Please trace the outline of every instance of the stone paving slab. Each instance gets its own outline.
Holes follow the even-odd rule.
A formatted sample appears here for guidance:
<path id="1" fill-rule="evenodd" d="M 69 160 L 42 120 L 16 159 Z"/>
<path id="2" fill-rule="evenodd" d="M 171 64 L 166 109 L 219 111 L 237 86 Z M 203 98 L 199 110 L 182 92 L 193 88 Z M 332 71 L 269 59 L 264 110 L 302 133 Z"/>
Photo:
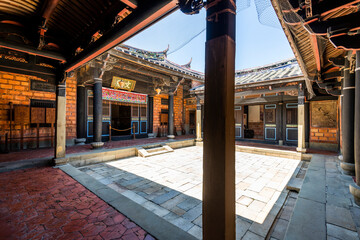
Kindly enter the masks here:
<path id="1" fill-rule="evenodd" d="M 314 155 L 312 160 L 309 165 L 305 178 L 304 183 L 300 191 L 285 237 L 287 239 L 359 239 L 360 234 L 360 207 L 354 204 L 353 199 L 348 189 L 349 184 L 353 181 L 351 177 L 342 174 L 339 163 L 335 156 Z"/>
<path id="2" fill-rule="evenodd" d="M 133 222 L 117 211 L 73 179 L 60 170 L 49 167 L 21 170 L 0 174 L 0 239 L 62 239 L 66 240 L 71 239 L 137 239 L 155 240 L 154 238 Z"/>
<path id="3" fill-rule="evenodd" d="M 195 146 L 175 150 L 174 152 L 146 158 L 135 157 L 81 167 L 78 169 L 110 187 L 121 194 L 141 204 L 149 210 L 173 223 L 199 239 L 199 232 L 202 226 L 201 222 L 202 214 L 201 204 L 202 196 L 202 147 Z M 242 218 L 247 219 L 246 229 L 242 229 L 240 234 L 244 237 L 252 226 L 252 234 L 248 233 L 247 237 L 255 235 L 265 237 L 281 207 L 285 200 L 287 191 L 283 192 L 287 183 L 300 162 L 299 160 L 290 159 L 246 153 L 236 152 L 236 207 L 237 219 Z M 140 183 L 134 187 L 130 186 Z"/>

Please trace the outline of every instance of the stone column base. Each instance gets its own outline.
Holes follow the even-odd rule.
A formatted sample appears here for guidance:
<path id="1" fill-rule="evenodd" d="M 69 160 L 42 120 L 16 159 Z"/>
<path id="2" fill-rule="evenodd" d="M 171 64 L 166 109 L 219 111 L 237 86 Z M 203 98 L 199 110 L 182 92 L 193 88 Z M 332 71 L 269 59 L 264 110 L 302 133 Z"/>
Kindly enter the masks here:
<path id="1" fill-rule="evenodd" d="M 349 186 L 350 193 L 353 195 L 355 203 L 359 206 L 360 206 L 360 186 L 356 185 L 355 183 L 351 183 Z"/>
<path id="2" fill-rule="evenodd" d="M 93 149 L 98 149 L 103 147 L 104 143 L 102 142 L 95 142 L 91 143 L 91 145 Z"/>
<path id="3" fill-rule="evenodd" d="M 296 148 L 296 151 L 302 153 L 306 153 L 306 148 L 298 148 L 300 147 Z"/>
<path id="4" fill-rule="evenodd" d="M 67 164 L 67 160 L 69 160 L 65 157 L 61 157 L 63 158 L 53 158 L 53 165 L 56 166 L 60 165 Z"/>
<path id="5" fill-rule="evenodd" d="M 148 138 L 155 138 L 155 134 L 153 133 L 148 133 Z"/>
<path id="6" fill-rule="evenodd" d="M 202 142 L 204 140 L 202 138 L 198 138 L 194 140 L 197 142 Z"/>
<path id="7" fill-rule="evenodd" d="M 78 145 L 84 145 L 86 141 L 86 138 L 76 138 L 75 140 L 75 144 Z"/>
<path id="8" fill-rule="evenodd" d="M 167 138 L 170 139 L 174 139 L 176 137 L 173 135 L 167 135 Z"/>
<path id="9" fill-rule="evenodd" d="M 340 165 L 342 169 L 344 174 L 352 176 L 356 175 L 355 174 L 355 164 L 343 162 L 341 162 Z"/>

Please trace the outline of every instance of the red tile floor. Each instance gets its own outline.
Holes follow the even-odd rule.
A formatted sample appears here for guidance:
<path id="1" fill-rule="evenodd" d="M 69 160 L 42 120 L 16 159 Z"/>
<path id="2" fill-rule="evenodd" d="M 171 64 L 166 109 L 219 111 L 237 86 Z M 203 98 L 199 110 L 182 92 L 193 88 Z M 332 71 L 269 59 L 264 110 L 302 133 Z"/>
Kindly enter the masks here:
<path id="1" fill-rule="evenodd" d="M 150 240 L 154 238 L 148 234 L 141 228 L 99 198 L 63 172 L 59 169 L 48 167 L 42 168 L 34 168 L 4 173 L 0 173 L 0 239 L 97 239 Z"/>

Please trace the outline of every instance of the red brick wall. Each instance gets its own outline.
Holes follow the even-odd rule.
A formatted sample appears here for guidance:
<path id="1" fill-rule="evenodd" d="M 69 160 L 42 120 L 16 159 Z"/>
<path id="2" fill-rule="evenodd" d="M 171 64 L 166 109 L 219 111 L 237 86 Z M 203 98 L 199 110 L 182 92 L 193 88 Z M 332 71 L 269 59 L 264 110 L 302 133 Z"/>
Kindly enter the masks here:
<path id="1" fill-rule="evenodd" d="M 7 131 L 9 133 L 10 125 L 10 107 L 9 103 L 11 102 L 15 105 L 21 105 L 30 106 L 30 99 L 49 100 L 56 101 L 56 96 L 55 92 L 47 92 L 30 90 L 30 79 L 34 79 L 43 80 L 36 77 L 27 75 L 4 72 L 0 72 L 0 135 L 4 135 Z M 66 91 L 67 97 L 67 138 L 70 139 L 76 137 L 76 79 L 75 77 L 67 79 L 67 87 Z M 24 126 L 24 137 L 32 137 L 36 137 L 36 128 L 31 128 L 29 124 Z M 41 137 L 46 137 L 39 140 L 45 139 L 51 135 L 51 127 L 42 127 L 39 132 Z M 20 125 L 15 125 L 12 138 L 20 138 Z M 29 139 L 29 141 L 35 141 L 35 138 L 33 139 Z"/>
<path id="2" fill-rule="evenodd" d="M 174 126 L 176 131 L 181 131 L 183 126 L 183 87 L 181 84 L 178 88 L 176 93 L 174 97 Z"/>
<path id="3" fill-rule="evenodd" d="M 310 141 L 313 142 L 336 143 L 337 143 L 337 129 L 335 128 L 319 128 L 311 127 L 310 130 Z"/>
<path id="4" fill-rule="evenodd" d="M 168 99 L 168 95 L 160 94 L 162 95 L 158 95 L 154 96 L 153 103 L 153 132 L 156 133 L 158 132 L 158 128 L 160 127 L 160 119 L 161 109 L 168 109 L 168 105 L 162 105 L 161 102 L 161 98 L 165 98 Z"/>
<path id="5" fill-rule="evenodd" d="M 30 106 L 30 99 L 49 100 L 55 100 L 55 93 L 38 91 L 34 91 L 30 90 L 30 79 L 38 79 L 37 77 L 25 75 L 9 73 L 7 72 L 0 72 L 0 135 L 3 135 L 7 132 L 9 135 L 10 125 L 10 107 L 9 103 L 11 102 L 15 105 L 21 105 Z M 36 128 L 30 128 L 29 124 L 24 125 L 24 137 L 32 137 L 36 137 Z M 12 138 L 20 138 L 20 124 L 13 126 Z M 40 128 L 39 133 L 40 137 L 45 137 L 50 136 L 51 130 L 50 128 Z M 33 139 L 27 139 L 30 141 L 35 141 L 35 138 Z M 27 141 L 25 138 L 23 142 Z"/>
<path id="6" fill-rule="evenodd" d="M 180 85 L 177 90 L 177 91 L 174 96 L 174 126 L 176 130 L 177 131 L 181 131 L 183 123 L 183 87 L 184 86 Z M 158 129 L 160 126 L 160 121 L 161 109 L 168 109 L 168 105 L 162 105 L 161 103 L 161 99 L 168 99 L 168 95 L 162 94 L 154 96 L 153 105 L 153 133 L 157 133 Z"/>
<path id="7" fill-rule="evenodd" d="M 67 139 L 71 139 L 76 138 L 76 95 L 77 81 L 75 77 L 71 77 L 66 79 L 66 135 Z"/>

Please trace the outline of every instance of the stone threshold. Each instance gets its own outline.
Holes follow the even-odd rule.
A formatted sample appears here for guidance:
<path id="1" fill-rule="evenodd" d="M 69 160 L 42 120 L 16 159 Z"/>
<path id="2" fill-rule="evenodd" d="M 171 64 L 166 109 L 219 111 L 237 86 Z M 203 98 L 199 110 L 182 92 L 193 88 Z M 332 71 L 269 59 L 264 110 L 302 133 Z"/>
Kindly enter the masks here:
<path id="1" fill-rule="evenodd" d="M 157 239 L 164 239 L 183 240 L 185 239 L 192 240 L 198 239 L 178 227 L 172 224 L 135 202 L 103 184 L 87 174 L 77 169 L 69 164 L 65 164 L 57 167 L 77 181 L 85 187 L 118 211 L 123 214 L 142 228 Z"/>
<path id="2" fill-rule="evenodd" d="M 51 166 L 53 162 L 52 159 L 53 158 L 46 157 L 44 158 L 29 159 L 16 161 L 5 162 L 1 162 L 0 165 L 0 173 L 12 171 L 22 169 L 30 168 L 34 167 L 38 167 Z"/>
<path id="3" fill-rule="evenodd" d="M 69 154 L 64 158 L 54 160 L 56 166 L 67 164 L 71 164 L 72 166 L 79 167 L 87 165 L 110 161 L 130 157 L 136 156 L 137 148 L 145 148 L 148 146 L 154 145 L 154 143 L 148 143 L 150 144 L 136 145 L 132 146 L 113 149 L 104 149 L 92 150 L 91 152 L 87 152 L 79 153 Z M 158 145 L 162 144 L 167 145 L 174 149 L 191 146 L 195 145 L 195 139 L 186 139 L 184 140 L 171 140 L 163 142 L 155 143 Z"/>
<path id="4" fill-rule="evenodd" d="M 310 154 L 295 152 L 296 151 L 283 150 L 267 148 L 245 146 L 243 146 L 235 145 L 235 149 L 236 151 L 248 153 L 263 155 L 278 157 L 293 159 L 298 160 L 310 161 L 312 155 Z M 203 146 L 203 142 L 196 142 L 196 146 Z"/>

